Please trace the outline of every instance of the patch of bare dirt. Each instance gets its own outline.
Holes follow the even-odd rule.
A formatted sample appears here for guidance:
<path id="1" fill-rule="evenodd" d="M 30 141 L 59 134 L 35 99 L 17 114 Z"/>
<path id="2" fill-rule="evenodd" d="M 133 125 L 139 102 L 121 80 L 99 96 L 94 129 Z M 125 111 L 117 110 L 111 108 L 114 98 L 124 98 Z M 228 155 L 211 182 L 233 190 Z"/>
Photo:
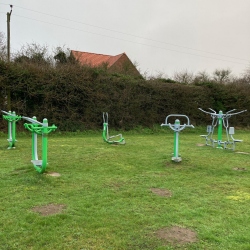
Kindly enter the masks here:
<path id="1" fill-rule="evenodd" d="M 47 216 L 55 214 L 61 213 L 66 206 L 62 204 L 49 204 L 47 205 L 41 206 L 37 206 L 32 209 L 33 212 L 37 212 L 38 213 L 42 216 Z"/>
<path id="2" fill-rule="evenodd" d="M 195 145 L 202 147 L 200 146 L 205 146 L 207 144 L 203 144 L 199 143 Z"/>
<path id="3" fill-rule="evenodd" d="M 49 172 L 47 173 L 46 174 L 53 177 L 60 177 L 61 175 L 59 173 L 55 172 Z"/>
<path id="4" fill-rule="evenodd" d="M 156 188 L 151 188 L 150 190 L 155 194 L 161 196 L 167 197 L 171 197 L 172 195 L 171 191 L 166 189 Z"/>
<path id="5" fill-rule="evenodd" d="M 233 170 L 240 171 L 247 171 L 247 169 L 243 167 L 236 167 L 234 168 L 233 169 Z"/>
<path id="6" fill-rule="evenodd" d="M 170 228 L 165 228 L 161 229 L 156 232 L 156 236 L 164 241 L 164 242 L 169 243 L 173 245 L 184 245 L 189 243 L 193 243 L 197 242 L 197 237 L 196 232 L 193 231 L 187 228 L 183 228 L 176 226 L 174 226 Z"/>
<path id="7" fill-rule="evenodd" d="M 246 155 L 250 154 L 249 152 L 242 152 L 238 151 L 234 153 L 242 154 L 246 154 Z"/>

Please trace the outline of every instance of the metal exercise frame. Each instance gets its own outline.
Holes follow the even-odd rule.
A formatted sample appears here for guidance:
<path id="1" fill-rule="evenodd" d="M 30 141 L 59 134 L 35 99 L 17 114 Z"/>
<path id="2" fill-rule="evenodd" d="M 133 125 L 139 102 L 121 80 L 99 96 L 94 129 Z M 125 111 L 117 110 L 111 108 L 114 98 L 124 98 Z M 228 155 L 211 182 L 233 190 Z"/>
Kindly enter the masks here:
<path id="1" fill-rule="evenodd" d="M 113 136 L 109 136 L 108 127 L 108 114 L 107 112 L 103 112 L 103 131 L 102 136 L 104 141 L 110 144 L 125 144 L 125 140 L 122 136 L 122 134 L 115 135 Z M 119 139 L 118 140 L 114 140 L 112 139 L 117 137 L 119 137 Z"/>
<path id="2" fill-rule="evenodd" d="M 15 111 L 11 112 L 11 111 L 8 112 L 1 110 L 2 113 L 4 113 L 3 118 L 8 121 L 8 137 L 7 141 L 9 142 L 9 146 L 8 149 L 10 149 L 15 148 L 15 144 L 17 140 L 16 139 L 16 122 L 20 120 L 21 118 L 21 116 L 16 115 Z"/>
<path id="3" fill-rule="evenodd" d="M 168 115 L 165 120 L 165 124 L 161 124 L 161 126 L 166 126 L 171 128 L 174 132 L 174 151 L 172 159 L 172 161 L 179 162 L 182 160 L 182 159 L 179 154 L 179 132 L 183 130 L 188 127 L 194 128 L 194 126 L 190 124 L 190 120 L 189 120 L 188 116 L 179 114 L 170 114 L 172 115 Z M 168 120 L 171 117 L 183 117 L 187 119 L 187 124 L 185 124 L 181 125 L 179 119 L 176 119 L 174 124 L 169 123 Z"/>
<path id="4" fill-rule="evenodd" d="M 207 135 L 201 135 L 201 137 L 205 138 L 206 144 L 206 145 L 214 147 L 217 142 L 217 147 L 215 148 L 226 149 L 230 149 L 235 150 L 235 144 L 238 142 L 242 142 L 243 140 L 234 139 L 233 134 L 234 136 L 234 127 L 229 127 L 229 119 L 231 116 L 239 114 L 247 111 L 248 110 L 244 110 L 237 112 L 233 112 L 237 110 L 235 109 L 231 110 L 225 113 L 224 115 L 222 111 L 219 111 L 219 113 L 216 113 L 216 111 L 210 108 L 208 109 L 213 112 L 210 112 L 206 111 L 200 108 L 198 109 L 205 113 L 210 115 L 212 119 L 212 124 L 207 126 Z M 218 131 L 217 140 L 213 139 L 214 130 L 217 125 L 218 125 Z M 226 131 L 226 136 L 227 140 L 225 141 L 222 140 L 222 133 L 223 125 Z"/>
<path id="5" fill-rule="evenodd" d="M 32 161 L 33 165 L 37 172 L 42 173 L 44 173 L 46 169 L 47 165 L 47 159 L 48 139 L 48 134 L 51 132 L 56 130 L 58 128 L 54 125 L 50 126 L 49 128 L 48 123 L 48 119 L 44 118 L 42 123 L 37 121 L 36 117 L 31 118 L 23 116 L 21 117 L 31 123 L 25 123 L 24 126 L 27 129 L 32 132 L 32 158 L 31 163 Z M 42 160 L 38 160 L 37 145 L 37 134 L 42 135 Z"/>

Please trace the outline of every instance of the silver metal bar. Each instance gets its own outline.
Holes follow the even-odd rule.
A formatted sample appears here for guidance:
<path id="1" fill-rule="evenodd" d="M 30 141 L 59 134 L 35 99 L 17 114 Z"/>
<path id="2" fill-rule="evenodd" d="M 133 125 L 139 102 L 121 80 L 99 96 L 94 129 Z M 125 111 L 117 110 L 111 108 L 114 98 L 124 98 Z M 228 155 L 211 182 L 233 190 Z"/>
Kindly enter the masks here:
<path id="1" fill-rule="evenodd" d="M 1 112 L 3 112 L 5 114 L 15 117 L 16 115 L 15 113 L 15 115 L 10 112 L 8 112 L 1 110 Z"/>
<path id="2" fill-rule="evenodd" d="M 188 125 L 187 123 L 188 127 L 190 125 L 190 121 L 188 117 L 189 116 L 178 114 L 170 114 L 172 115 L 168 115 L 165 120 L 165 124 L 170 124 L 168 122 L 168 118 L 171 117 L 185 117 L 187 119 Z M 164 124 L 161 125 L 164 126 Z"/>
<path id="3" fill-rule="evenodd" d="M 217 112 L 211 108 L 208 108 L 215 113 Z"/>
<path id="4" fill-rule="evenodd" d="M 234 110 L 231 110 L 225 113 L 228 114 L 236 110 L 237 109 L 232 109 Z"/>
<path id="5" fill-rule="evenodd" d="M 212 113 L 204 110 L 200 108 L 197 108 L 200 110 L 205 113 L 212 115 L 216 115 L 216 112 Z M 209 107 L 209 109 L 210 109 L 210 108 Z"/>
<path id="6" fill-rule="evenodd" d="M 40 122 L 34 119 L 28 117 L 22 116 L 22 118 L 34 124 L 38 124 L 42 126 L 43 126 L 43 123 Z"/>
<path id="7" fill-rule="evenodd" d="M 242 113 L 248 111 L 246 110 L 242 110 L 244 111 L 235 112 L 237 113 L 232 113 L 228 114 L 228 112 L 224 115 L 228 115 L 227 114 L 231 116 L 234 115 Z M 232 111 L 234 111 L 233 109 Z M 230 111 L 229 110 L 229 112 L 230 112 Z"/>

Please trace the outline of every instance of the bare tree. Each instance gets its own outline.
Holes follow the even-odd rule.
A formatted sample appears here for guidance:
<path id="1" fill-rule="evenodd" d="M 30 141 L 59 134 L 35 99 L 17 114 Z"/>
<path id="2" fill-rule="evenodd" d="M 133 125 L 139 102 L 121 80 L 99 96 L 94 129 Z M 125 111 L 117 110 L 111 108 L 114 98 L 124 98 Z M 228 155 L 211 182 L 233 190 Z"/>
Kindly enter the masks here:
<path id="1" fill-rule="evenodd" d="M 196 83 L 200 83 L 209 82 L 211 79 L 210 75 L 205 71 L 201 71 L 197 73 L 194 78 L 194 82 Z"/>
<path id="2" fill-rule="evenodd" d="M 213 80 L 218 83 L 226 84 L 230 82 L 231 80 L 231 72 L 233 72 L 229 69 L 225 69 L 227 70 L 221 69 L 223 70 L 216 69 L 213 74 Z"/>
<path id="3" fill-rule="evenodd" d="M 187 72 L 189 71 L 185 70 L 180 72 L 175 72 L 173 78 L 174 81 L 184 84 L 189 84 L 193 83 L 194 78 L 194 74 L 191 72 Z"/>
<path id="4" fill-rule="evenodd" d="M 28 63 L 32 63 L 42 65 L 50 65 L 53 63 L 53 59 L 52 58 L 49 54 L 48 46 L 44 45 L 44 46 L 34 43 L 30 44 L 28 44 L 24 46 L 23 45 L 21 49 L 15 56 L 14 61 L 20 63 L 24 63 L 24 62 Z"/>
<path id="5" fill-rule="evenodd" d="M 7 60 L 7 43 L 6 38 L 3 32 L 0 32 L 0 60 Z"/>
<path id="6" fill-rule="evenodd" d="M 243 77 L 244 81 L 250 84 L 250 65 L 245 71 L 243 75 Z"/>

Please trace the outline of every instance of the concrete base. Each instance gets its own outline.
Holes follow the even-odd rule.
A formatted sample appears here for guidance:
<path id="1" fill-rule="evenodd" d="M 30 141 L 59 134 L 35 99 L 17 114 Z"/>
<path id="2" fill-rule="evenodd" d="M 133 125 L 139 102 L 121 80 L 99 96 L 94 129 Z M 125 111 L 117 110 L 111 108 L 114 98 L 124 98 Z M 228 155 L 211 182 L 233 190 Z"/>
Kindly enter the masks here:
<path id="1" fill-rule="evenodd" d="M 42 160 L 31 160 L 32 163 L 37 166 L 42 166 Z"/>
<path id="2" fill-rule="evenodd" d="M 172 157 L 172 161 L 177 162 L 181 162 L 182 160 L 182 158 L 180 157 Z"/>

